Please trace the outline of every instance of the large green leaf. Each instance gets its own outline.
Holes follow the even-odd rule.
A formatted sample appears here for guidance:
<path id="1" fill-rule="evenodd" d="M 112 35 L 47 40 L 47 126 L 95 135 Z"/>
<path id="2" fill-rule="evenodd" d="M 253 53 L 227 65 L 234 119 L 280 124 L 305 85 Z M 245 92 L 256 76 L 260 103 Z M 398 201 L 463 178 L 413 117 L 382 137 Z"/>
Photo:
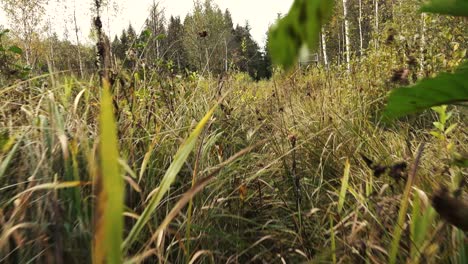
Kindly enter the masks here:
<path id="1" fill-rule="evenodd" d="M 384 114 L 384 119 L 391 119 L 403 116 L 412 113 L 421 111 L 437 105 L 450 104 L 468 101 L 468 62 L 464 62 L 454 73 L 440 73 L 437 77 L 433 78 L 424 79 L 418 83 L 411 87 L 403 87 L 393 90 L 388 97 L 388 102 Z"/>
<path id="2" fill-rule="evenodd" d="M 424 12 L 434 13 L 447 15 L 460 16 L 468 17 L 468 0 L 432 0 L 422 6 L 421 11 Z"/>
<path id="3" fill-rule="evenodd" d="M 334 1 L 326 0 L 295 0 L 289 12 L 284 18 L 280 19 L 276 25 L 269 32 L 269 43 L 268 47 L 272 57 L 272 61 L 277 64 L 281 65 L 288 69 L 293 66 L 298 59 L 299 53 L 304 46 L 309 50 L 316 48 L 319 38 L 319 34 L 322 26 L 332 13 Z"/>

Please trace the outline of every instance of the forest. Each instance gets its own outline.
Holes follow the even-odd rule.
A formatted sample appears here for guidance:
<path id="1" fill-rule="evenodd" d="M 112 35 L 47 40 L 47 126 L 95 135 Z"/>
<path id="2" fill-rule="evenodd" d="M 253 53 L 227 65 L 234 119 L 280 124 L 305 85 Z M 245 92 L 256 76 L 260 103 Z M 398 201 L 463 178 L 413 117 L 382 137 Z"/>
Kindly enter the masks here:
<path id="1" fill-rule="evenodd" d="M 289 12 L 277 15 L 265 32 L 265 43 L 258 43 L 252 32 L 253 20 L 234 24 L 236 13 L 220 8 L 218 0 L 194 0 L 189 13 L 182 17 L 167 14 L 163 1 L 151 1 L 143 27 L 130 24 L 111 36 L 107 16 L 124 0 L 92 0 L 87 7 L 90 17 L 77 16 L 76 0 L 0 0 L 0 6 L 9 24 L 0 25 L 0 263 L 370 263 L 468 263 L 468 135 L 467 131 L 468 73 L 468 0 L 292 0 Z M 65 33 L 53 32 L 50 8 L 68 14 Z M 91 24 L 91 32 L 82 32 L 82 18 Z"/>

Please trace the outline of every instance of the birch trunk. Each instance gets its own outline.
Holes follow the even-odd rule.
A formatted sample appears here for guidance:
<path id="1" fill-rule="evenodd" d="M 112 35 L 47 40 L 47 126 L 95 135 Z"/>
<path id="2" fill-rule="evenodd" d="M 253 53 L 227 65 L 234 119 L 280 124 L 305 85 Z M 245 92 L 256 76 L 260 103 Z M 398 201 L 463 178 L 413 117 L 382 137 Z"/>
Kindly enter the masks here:
<path id="1" fill-rule="evenodd" d="M 343 4 L 344 20 L 344 31 L 345 38 L 344 36 L 345 44 L 346 62 L 347 66 L 347 70 L 350 71 L 350 46 L 349 27 L 348 13 L 347 4 L 347 0 L 343 0 Z"/>
<path id="2" fill-rule="evenodd" d="M 362 58 L 363 54 L 363 43 L 362 26 L 362 0 L 359 0 L 359 28 L 360 46 L 360 55 Z"/>
<path id="3" fill-rule="evenodd" d="M 324 65 L 328 68 L 328 61 L 326 45 L 326 34 L 324 29 L 322 26 L 321 33 L 321 42 L 323 58 Z"/>
<path id="4" fill-rule="evenodd" d="M 425 63 L 425 59 L 424 52 L 426 44 L 425 36 L 426 30 L 426 23 L 425 21 L 426 15 L 427 14 L 423 13 L 421 15 L 421 30 L 420 49 L 420 74 L 419 72 L 420 77 L 423 77 L 424 75 Z"/>
<path id="5" fill-rule="evenodd" d="M 74 26 L 76 39 L 77 51 L 79 52 L 77 52 L 79 63 L 80 76 L 82 79 L 84 75 L 83 70 L 83 66 L 81 54 L 80 47 L 80 43 L 79 38 L 77 21 L 76 16 L 76 5 L 74 8 L 73 14 Z"/>
<path id="6" fill-rule="evenodd" d="M 379 28 L 379 4 L 378 0 L 374 0 L 375 12 L 374 18 L 375 22 L 374 28 L 376 37 L 374 41 L 375 41 L 375 46 L 376 50 L 378 48 L 378 44 Z"/>

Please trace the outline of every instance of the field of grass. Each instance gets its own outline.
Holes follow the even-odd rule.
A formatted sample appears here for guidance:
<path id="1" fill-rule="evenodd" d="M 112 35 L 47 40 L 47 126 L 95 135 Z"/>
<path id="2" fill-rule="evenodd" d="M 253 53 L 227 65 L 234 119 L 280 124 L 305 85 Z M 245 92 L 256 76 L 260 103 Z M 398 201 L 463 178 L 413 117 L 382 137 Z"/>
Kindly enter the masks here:
<path id="1" fill-rule="evenodd" d="M 394 65 L 384 58 L 375 58 L 380 64 L 372 62 L 357 63 L 349 74 L 345 69 L 316 67 L 276 75 L 269 81 L 253 82 L 246 74 L 234 73 L 221 77 L 179 76 L 151 74 L 122 76 L 111 88 L 112 100 L 101 94 L 103 90 L 95 75 L 81 80 L 66 72 L 39 76 L 0 89 L 0 263 L 88 263 L 97 255 L 109 259 L 120 254 L 130 263 L 387 263 L 394 247 L 398 263 L 467 263 L 467 252 L 465 234 L 441 219 L 431 206 L 429 197 L 441 185 L 451 186 L 466 175 L 466 171 L 449 166 L 447 161 L 452 150 L 467 154 L 466 107 L 448 107 L 452 114 L 445 125 L 459 124 L 446 137 L 437 138 L 430 134 L 439 116 L 433 111 L 407 117 L 390 124 L 381 123 L 380 116 L 387 92 L 395 85 L 388 82 Z M 106 251 L 99 233 L 108 228 L 122 232 L 124 246 L 120 253 Z M 363 156 L 385 166 L 406 162 L 408 167 L 400 172 L 375 175 Z M 113 209 L 116 213 L 123 204 L 123 224 L 119 219 L 119 214 L 101 218 Z M 120 173 L 124 185 L 107 176 Z M 119 154 L 118 161 L 111 159 L 117 150 Z M 118 205 L 119 197 L 125 201 Z"/>

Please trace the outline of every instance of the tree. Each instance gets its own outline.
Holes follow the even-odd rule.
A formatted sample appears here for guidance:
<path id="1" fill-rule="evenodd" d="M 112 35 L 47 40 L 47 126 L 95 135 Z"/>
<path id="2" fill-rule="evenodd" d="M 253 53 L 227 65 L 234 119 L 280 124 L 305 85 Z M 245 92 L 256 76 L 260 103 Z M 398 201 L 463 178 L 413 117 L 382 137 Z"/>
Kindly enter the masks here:
<path id="1" fill-rule="evenodd" d="M 146 25 L 145 30 L 150 33 L 149 38 L 146 43 L 146 51 L 145 56 L 148 62 L 152 62 L 160 60 L 166 52 L 167 44 L 165 40 L 166 36 L 165 22 L 164 11 L 160 9 L 158 4 L 153 1 L 153 3 L 150 9 L 150 13 L 146 21 Z"/>
<path id="2" fill-rule="evenodd" d="M 247 72 L 253 78 L 257 80 L 265 77 L 260 75 L 266 71 L 263 69 L 261 69 L 263 65 L 263 56 L 257 43 L 253 39 L 250 33 L 250 25 L 246 22 L 245 26 L 241 26 L 237 25 L 233 33 L 235 43 L 238 43 L 237 47 L 234 52 L 235 56 L 235 64 L 240 71 Z"/>
<path id="3" fill-rule="evenodd" d="M 21 40 L 24 50 L 25 59 L 27 64 L 33 66 L 35 63 L 36 57 L 34 56 L 35 50 L 34 43 L 39 41 L 39 34 L 42 31 L 41 24 L 45 10 L 44 6 L 47 4 L 48 0 L 2 0 L 4 10 L 10 20 L 13 29 Z"/>
<path id="4" fill-rule="evenodd" d="M 121 41 L 117 35 L 114 38 L 114 39 L 111 44 L 112 53 L 114 57 L 114 59 L 119 58 L 117 59 L 123 60 L 125 56 L 125 52 Z"/>
<path id="5" fill-rule="evenodd" d="M 180 17 L 176 17 L 170 16 L 167 32 L 167 38 L 166 40 L 168 45 L 167 50 L 165 57 L 168 61 L 172 61 L 176 65 L 177 71 L 180 73 L 184 71 L 187 66 L 187 53 L 183 44 L 183 39 L 184 29 Z"/>
<path id="6" fill-rule="evenodd" d="M 343 4 L 344 24 L 344 34 L 345 46 L 346 58 L 347 70 L 350 71 L 350 55 L 351 51 L 350 46 L 350 34 L 348 13 L 347 0 L 343 0 Z"/>
<path id="7" fill-rule="evenodd" d="M 214 4 L 212 0 L 207 0 L 203 3 L 196 1 L 193 12 L 185 17 L 184 24 L 184 46 L 187 52 L 189 65 L 191 69 L 197 69 L 203 71 L 213 72 L 218 74 L 226 70 L 226 42 L 230 39 L 231 29 L 225 19 L 224 15 L 218 7 Z"/>
<path id="8" fill-rule="evenodd" d="M 79 29 L 76 16 L 76 3 L 74 0 L 73 18 L 75 35 L 77 44 L 77 53 L 79 61 L 80 75 L 80 77 L 83 77 L 84 74 L 83 69 L 83 64 L 82 60 L 80 44 L 79 33 Z"/>
<path id="9" fill-rule="evenodd" d="M 323 58 L 323 60 L 325 67 L 328 67 L 328 58 L 327 54 L 326 37 L 326 30 L 325 32 L 324 27 L 322 27 L 321 30 L 321 43 Z"/>

